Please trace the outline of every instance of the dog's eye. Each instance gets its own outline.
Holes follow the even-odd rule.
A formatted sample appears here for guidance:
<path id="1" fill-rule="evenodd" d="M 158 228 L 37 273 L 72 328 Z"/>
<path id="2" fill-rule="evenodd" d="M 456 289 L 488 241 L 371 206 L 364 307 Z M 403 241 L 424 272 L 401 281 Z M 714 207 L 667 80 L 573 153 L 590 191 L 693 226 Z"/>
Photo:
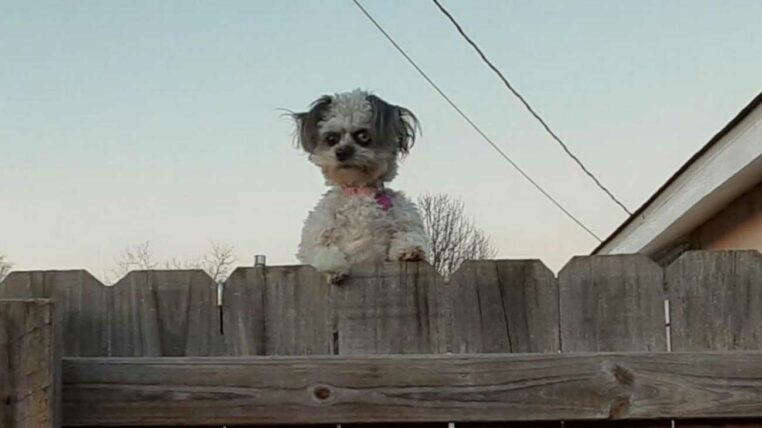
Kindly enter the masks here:
<path id="1" fill-rule="evenodd" d="M 340 138 L 340 136 L 336 133 L 328 133 L 324 138 L 325 142 L 330 146 L 334 146 L 335 145 L 339 142 Z"/>
<path id="2" fill-rule="evenodd" d="M 370 136 L 367 130 L 359 130 L 354 133 L 354 138 L 357 143 L 361 145 L 368 145 L 370 142 Z"/>

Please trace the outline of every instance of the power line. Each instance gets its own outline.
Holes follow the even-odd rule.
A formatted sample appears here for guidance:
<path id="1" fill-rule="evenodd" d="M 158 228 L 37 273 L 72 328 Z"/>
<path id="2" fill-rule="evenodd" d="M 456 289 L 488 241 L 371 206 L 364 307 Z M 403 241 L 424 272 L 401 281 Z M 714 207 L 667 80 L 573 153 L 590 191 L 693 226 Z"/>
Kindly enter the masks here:
<path id="1" fill-rule="evenodd" d="M 530 183 L 568 217 L 599 242 L 603 242 L 598 236 L 565 208 L 542 187 L 525 172 L 512 160 L 461 110 L 417 64 L 396 42 L 383 28 L 361 4 L 358 0 L 352 0 L 354 3 L 362 12 L 396 49 L 455 111 L 495 150 L 515 169 Z"/>
<path id="2" fill-rule="evenodd" d="M 481 58 L 487 65 L 491 69 L 495 72 L 505 85 L 521 102 L 530 113 L 534 117 L 538 120 L 548 134 L 561 146 L 568 156 L 572 158 L 581 169 L 594 181 L 597 186 L 607 194 L 609 198 L 631 216 L 632 212 L 605 187 L 594 174 L 587 169 L 579 158 L 573 154 L 566 144 L 561 139 L 529 104 L 522 95 L 518 93 L 501 72 L 486 56 L 473 40 L 467 35 L 459 24 L 449 12 L 442 6 L 438 0 L 432 0 L 442 13 L 445 14 L 460 34 L 476 51 Z"/>

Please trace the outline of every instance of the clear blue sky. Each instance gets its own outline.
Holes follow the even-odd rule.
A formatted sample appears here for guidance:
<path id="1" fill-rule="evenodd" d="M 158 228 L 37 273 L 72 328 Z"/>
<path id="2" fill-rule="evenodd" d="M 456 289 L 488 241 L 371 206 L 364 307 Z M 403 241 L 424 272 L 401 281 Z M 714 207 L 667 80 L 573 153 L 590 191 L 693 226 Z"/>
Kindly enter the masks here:
<path id="1" fill-rule="evenodd" d="M 205 251 L 211 239 L 234 245 L 242 264 L 249 264 L 254 253 L 265 253 L 271 264 L 293 263 L 303 218 L 325 189 L 318 172 L 291 144 L 292 125 L 278 109 L 302 109 L 318 95 L 362 87 L 415 111 L 425 131 L 392 186 L 415 196 L 424 192 L 445 192 L 462 198 L 474 220 L 492 236 L 502 258 L 541 258 L 554 270 L 575 254 L 587 254 L 596 244 L 506 165 L 402 59 L 349 1 L 151 1 L 0 1 L 0 248 L 20 269 L 85 268 L 98 275 L 110 267 L 123 248 L 148 240 L 159 258 L 191 258 Z M 444 0 L 469 33 L 596 174 L 633 210 L 762 89 L 762 1 L 480 1 Z M 365 0 L 366 7 L 452 97 L 514 159 L 599 235 L 607 236 L 625 217 L 573 164 L 488 71 L 431 2 Z"/>

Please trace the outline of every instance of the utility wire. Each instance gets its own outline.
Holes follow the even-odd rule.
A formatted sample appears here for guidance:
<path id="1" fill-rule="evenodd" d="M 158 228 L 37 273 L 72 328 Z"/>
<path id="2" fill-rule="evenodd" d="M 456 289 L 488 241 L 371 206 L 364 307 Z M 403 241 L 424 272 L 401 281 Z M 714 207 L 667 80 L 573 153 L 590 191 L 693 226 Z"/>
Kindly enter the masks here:
<path id="1" fill-rule="evenodd" d="M 352 0 L 355 4 L 369 20 L 416 70 L 455 111 L 495 150 L 515 169 L 530 183 L 559 209 L 568 217 L 599 242 L 602 242 L 601 238 L 598 236 L 565 208 L 542 187 L 525 172 L 498 147 L 439 87 L 396 42 L 383 28 L 362 5 L 358 0 Z"/>
<path id="2" fill-rule="evenodd" d="M 610 199 L 631 216 L 632 212 L 618 199 L 614 195 L 610 190 L 605 187 L 593 173 L 589 171 L 578 157 L 574 155 L 568 147 L 562 140 L 549 126 L 542 118 L 529 104 L 522 95 L 518 93 L 501 72 L 486 56 L 474 41 L 467 35 L 459 24 L 455 19 L 441 4 L 438 0 L 432 0 L 442 13 L 445 14 L 460 34 L 476 51 L 481 58 L 487 65 L 491 69 L 495 72 L 505 85 L 521 102 L 524 106 L 540 123 L 548 134 L 553 138 L 584 172 L 588 176 L 594 181 L 597 186 L 607 194 Z"/>

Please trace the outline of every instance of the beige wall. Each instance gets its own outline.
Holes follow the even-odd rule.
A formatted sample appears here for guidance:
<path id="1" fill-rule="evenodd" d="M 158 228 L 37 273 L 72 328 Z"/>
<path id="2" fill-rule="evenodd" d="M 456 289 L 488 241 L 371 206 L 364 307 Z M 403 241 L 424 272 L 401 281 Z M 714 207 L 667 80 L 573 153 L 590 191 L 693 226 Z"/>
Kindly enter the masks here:
<path id="1" fill-rule="evenodd" d="M 691 247 L 697 249 L 723 250 L 740 249 L 754 249 L 762 251 L 762 182 L 735 200 L 719 213 L 692 232 L 689 236 Z"/>
<path id="2" fill-rule="evenodd" d="M 671 263 L 684 252 L 690 250 L 757 250 L 762 252 L 762 181 L 753 188 L 733 201 L 710 219 L 676 242 L 651 256 L 655 261 L 665 266 Z"/>

